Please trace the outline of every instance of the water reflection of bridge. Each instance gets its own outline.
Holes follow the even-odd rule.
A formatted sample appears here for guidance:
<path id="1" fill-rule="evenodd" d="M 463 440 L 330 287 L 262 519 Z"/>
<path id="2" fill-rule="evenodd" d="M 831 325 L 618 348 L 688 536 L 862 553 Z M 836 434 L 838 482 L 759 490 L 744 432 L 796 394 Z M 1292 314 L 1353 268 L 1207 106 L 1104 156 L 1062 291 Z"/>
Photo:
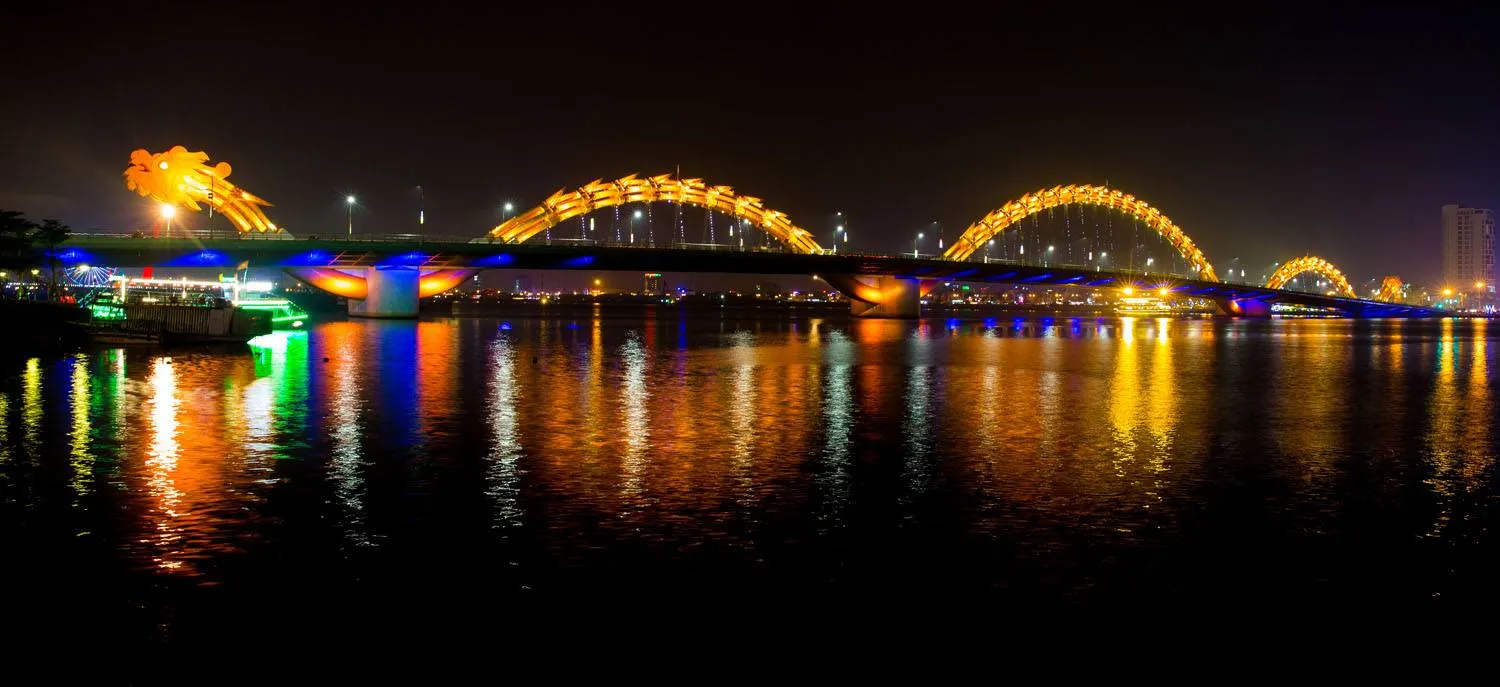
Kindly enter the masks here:
<path id="1" fill-rule="evenodd" d="M 787 507 L 803 498 L 828 531 L 847 525 L 851 504 L 887 487 L 913 505 L 941 479 L 963 483 L 1003 520 L 1022 511 L 1089 529 L 1099 508 L 1124 513 L 1109 526 L 1178 527 L 1172 509 L 1199 502 L 1198 482 L 1208 460 L 1278 457 L 1275 464 L 1314 502 L 1346 491 L 1348 471 L 1421 487 L 1387 497 L 1422 499 L 1432 537 L 1475 525 L 1464 516 L 1485 494 L 1494 459 L 1494 395 L 1487 321 L 1270 322 L 1065 318 L 987 323 L 756 321 L 693 328 L 677 317 L 620 323 L 565 318 L 523 321 L 504 334 L 482 320 L 323 324 L 313 333 L 281 333 L 254 341 L 250 356 L 110 350 L 20 361 L 0 386 L 0 497 L 76 505 L 118 534 L 123 556 L 172 575 L 215 576 L 215 557 L 238 555 L 285 514 L 318 502 L 350 547 L 380 546 L 407 526 L 398 513 L 440 493 L 464 493 L 469 475 L 483 475 L 483 488 L 469 495 L 493 510 L 492 530 L 502 538 L 546 518 L 556 531 L 606 538 L 660 526 L 659 514 Z M 905 442 L 898 462 L 865 460 L 892 439 Z M 564 540 L 555 544 L 583 556 L 597 541 Z M 1402 403 L 1368 404 L 1370 394 L 1408 399 Z M 870 471 L 888 471 L 890 479 L 869 480 Z"/>

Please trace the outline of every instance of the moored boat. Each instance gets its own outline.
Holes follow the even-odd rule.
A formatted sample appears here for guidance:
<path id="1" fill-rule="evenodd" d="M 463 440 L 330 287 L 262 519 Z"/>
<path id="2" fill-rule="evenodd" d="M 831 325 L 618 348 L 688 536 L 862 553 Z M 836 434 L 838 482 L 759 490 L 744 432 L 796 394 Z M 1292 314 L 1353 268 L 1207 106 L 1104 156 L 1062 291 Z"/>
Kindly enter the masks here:
<path id="1" fill-rule="evenodd" d="M 182 279 L 157 279 L 116 276 L 112 278 L 110 287 L 96 292 L 88 299 L 86 305 L 90 313 L 89 329 L 95 341 L 107 343 L 162 342 L 171 343 L 243 342 L 271 332 L 274 318 L 272 311 L 238 306 L 226 291 L 230 284 Z"/>

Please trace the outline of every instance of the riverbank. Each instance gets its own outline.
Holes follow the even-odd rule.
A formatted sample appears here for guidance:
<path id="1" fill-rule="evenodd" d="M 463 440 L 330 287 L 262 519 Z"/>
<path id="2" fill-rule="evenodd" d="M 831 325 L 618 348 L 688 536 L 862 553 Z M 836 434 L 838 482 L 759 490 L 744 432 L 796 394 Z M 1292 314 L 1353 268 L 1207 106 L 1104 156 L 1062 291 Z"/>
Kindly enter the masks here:
<path id="1" fill-rule="evenodd" d="M 88 341 L 87 325 L 89 318 L 88 310 L 72 304 L 38 301 L 0 300 L 0 319 L 12 330 L 4 336 L 0 336 L 0 347 L 9 349 L 42 350 L 75 347 Z"/>

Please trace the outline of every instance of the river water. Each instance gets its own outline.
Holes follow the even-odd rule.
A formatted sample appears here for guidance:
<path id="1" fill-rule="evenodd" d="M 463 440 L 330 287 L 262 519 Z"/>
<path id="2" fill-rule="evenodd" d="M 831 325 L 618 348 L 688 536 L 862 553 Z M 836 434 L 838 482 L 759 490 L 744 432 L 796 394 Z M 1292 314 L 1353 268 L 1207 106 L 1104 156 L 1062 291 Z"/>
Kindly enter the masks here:
<path id="1" fill-rule="evenodd" d="M 1047 319 L 952 322 L 751 319 L 608 312 L 567 319 L 434 319 L 417 322 L 335 321 L 221 350 L 98 349 L 76 354 L 3 358 L 0 383 L 0 552 L 12 567 L 8 593 L 37 632 L 88 628 L 125 646 L 182 650 L 274 629 L 279 637 L 371 636 L 529 604 L 623 599 L 806 600 L 898 607 L 988 604 L 1019 611 L 1120 612 L 1168 608 L 1300 610 L 1353 606 L 1437 610 L 1495 603 L 1496 572 L 1496 325 L 1478 321 Z"/>

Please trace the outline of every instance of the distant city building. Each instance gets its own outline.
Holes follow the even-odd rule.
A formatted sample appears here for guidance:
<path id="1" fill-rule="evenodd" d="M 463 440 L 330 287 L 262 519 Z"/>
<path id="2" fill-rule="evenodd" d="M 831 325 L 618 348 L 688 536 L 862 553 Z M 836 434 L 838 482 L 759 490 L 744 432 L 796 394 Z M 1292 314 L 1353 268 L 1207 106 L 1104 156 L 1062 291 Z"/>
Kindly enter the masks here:
<path id="1" fill-rule="evenodd" d="M 644 294 L 661 295 L 665 293 L 663 275 L 660 273 L 645 273 L 644 278 Z"/>
<path id="2" fill-rule="evenodd" d="M 512 293 L 527 293 L 532 291 L 532 282 L 530 276 L 525 274 L 516 276 L 514 281 Z"/>
<path id="3" fill-rule="evenodd" d="M 1495 288 L 1494 223 L 1493 210 L 1462 207 L 1453 203 L 1442 207 L 1443 277 L 1445 286 L 1464 291 L 1475 289 L 1477 284 L 1484 284 L 1483 291 L 1490 292 Z"/>

